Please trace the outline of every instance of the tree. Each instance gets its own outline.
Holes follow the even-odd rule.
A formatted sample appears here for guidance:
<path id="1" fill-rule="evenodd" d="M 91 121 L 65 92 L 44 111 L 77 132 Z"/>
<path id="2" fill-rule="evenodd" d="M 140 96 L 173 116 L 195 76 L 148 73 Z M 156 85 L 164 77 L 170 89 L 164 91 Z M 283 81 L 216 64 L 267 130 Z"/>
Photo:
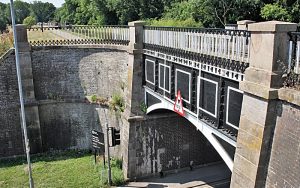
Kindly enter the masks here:
<path id="1" fill-rule="evenodd" d="M 6 29 L 6 25 L 8 24 L 7 14 L 6 16 L 5 11 L 7 7 L 7 5 L 5 4 L 0 2 L 0 33 Z"/>
<path id="2" fill-rule="evenodd" d="M 55 20 L 61 22 L 67 22 L 73 24 L 75 24 L 75 14 L 78 10 L 79 5 L 77 0 L 65 0 L 65 2 L 61 8 L 57 9 L 57 11 L 55 13 Z"/>
<path id="3" fill-rule="evenodd" d="M 29 16 L 25 18 L 23 22 L 23 24 L 24 24 L 29 28 L 36 24 L 36 21 L 34 17 L 33 16 Z"/>
<path id="4" fill-rule="evenodd" d="M 18 24 L 22 23 L 24 19 L 30 15 L 30 4 L 26 2 L 24 2 L 20 0 L 15 0 L 13 4 L 14 4 L 15 14 L 15 22 Z M 10 23 L 11 21 L 11 13 L 9 4 L 6 9 L 6 14 L 9 21 Z"/>
<path id="5" fill-rule="evenodd" d="M 141 8 L 139 0 L 107 0 L 107 6 L 109 9 L 109 10 L 114 12 L 117 14 L 119 22 L 119 24 L 126 24 L 131 21 L 137 20 L 140 18 L 139 13 L 140 8 Z"/>
<path id="6" fill-rule="evenodd" d="M 35 17 L 38 23 L 39 22 L 47 22 L 53 19 L 56 8 L 55 7 L 52 3 L 47 3 L 49 2 L 44 3 L 40 1 L 34 1 L 31 5 L 32 16 L 36 16 Z"/>
<path id="7" fill-rule="evenodd" d="M 288 10 L 279 4 L 277 3 L 273 3 L 275 4 L 266 4 L 261 10 L 261 15 L 264 19 L 269 20 L 289 21 L 293 20 L 292 19 L 291 15 L 289 14 Z"/>

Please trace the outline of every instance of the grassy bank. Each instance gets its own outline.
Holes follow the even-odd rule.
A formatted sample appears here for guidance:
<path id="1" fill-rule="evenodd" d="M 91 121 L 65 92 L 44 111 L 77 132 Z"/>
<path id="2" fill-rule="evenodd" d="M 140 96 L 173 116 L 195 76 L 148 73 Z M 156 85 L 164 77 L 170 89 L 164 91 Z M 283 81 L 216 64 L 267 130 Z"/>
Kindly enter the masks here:
<path id="1" fill-rule="evenodd" d="M 93 155 L 85 152 L 76 152 L 68 152 L 52 154 L 45 154 L 38 156 L 32 158 L 33 175 L 35 187 L 73 187 L 107 187 L 107 170 L 103 168 L 103 164 L 101 161 L 95 165 Z M 29 187 L 28 178 L 28 173 L 25 164 L 27 160 L 20 158 L 19 159 L 0 161 L 0 188 Z M 113 181 L 114 185 L 119 185 L 124 183 L 124 179 L 120 168 L 121 164 L 120 161 L 114 160 L 112 161 Z"/>
<path id="2" fill-rule="evenodd" d="M 5 53 L 12 47 L 13 47 L 13 37 L 12 33 L 7 33 L 1 34 L 0 32 L 0 57 Z"/>

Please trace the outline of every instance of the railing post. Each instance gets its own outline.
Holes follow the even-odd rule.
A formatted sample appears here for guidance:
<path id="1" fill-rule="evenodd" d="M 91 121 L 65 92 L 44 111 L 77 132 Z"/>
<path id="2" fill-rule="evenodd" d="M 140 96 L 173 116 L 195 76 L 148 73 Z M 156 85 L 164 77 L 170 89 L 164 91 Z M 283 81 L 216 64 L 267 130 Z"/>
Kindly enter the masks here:
<path id="1" fill-rule="evenodd" d="M 28 41 L 27 30 L 25 25 L 19 24 L 17 25 L 16 26 L 17 36 L 19 51 L 21 52 L 25 51 L 24 52 L 28 51 L 27 52 L 31 50 L 30 47 L 30 45 Z"/>
<path id="2" fill-rule="evenodd" d="M 237 21 L 237 25 L 238 25 L 237 29 L 240 30 L 248 30 L 248 25 L 254 23 L 255 23 L 255 21 L 249 20 L 239 20 L 241 21 Z"/>
<path id="3" fill-rule="evenodd" d="M 42 143 L 40 127 L 39 113 L 38 108 L 38 104 L 35 98 L 33 78 L 32 70 L 31 51 L 30 45 L 28 42 L 27 31 L 25 25 L 16 25 L 16 28 L 18 44 L 19 49 L 20 69 L 22 79 L 24 102 L 25 104 L 26 122 L 28 132 L 28 136 L 30 141 L 30 149 L 31 153 L 37 153 L 42 152 Z"/>
<path id="4" fill-rule="evenodd" d="M 127 106 L 128 114 L 137 115 L 141 114 L 140 105 L 140 104 L 143 100 L 143 88 L 142 84 L 143 62 L 143 27 L 145 23 L 146 22 L 140 21 L 129 22 L 129 31 L 130 39 L 128 51 L 129 55 L 128 68 L 127 100 L 128 102 Z"/>
<path id="5" fill-rule="evenodd" d="M 245 72 L 245 80 L 240 83 L 240 89 L 244 91 L 244 95 L 238 135 L 237 140 L 237 144 L 232 175 L 231 184 L 231 188 L 241 188 L 239 187 L 256 188 L 265 187 L 272 143 L 274 129 L 276 122 L 276 108 L 278 95 L 277 91 L 282 85 L 282 64 L 287 65 L 288 39 L 288 31 L 296 31 L 296 24 L 274 21 L 265 22 L 250 24 L 248 29 L 251 33 L 250 56 L 250 67 Z"/>
<path id="6" fill-rule="evenodd" d="M 123 166 L 123 173 L 126 179 L 128 178 L 132 178 L 135 176 L 136 166 L 136 144 L 135 135 L 135 126 L 131 123 L 130 119 L 136 119 L 137 116 L 143 114 L 140 107 L 142 102 L 144 98 L 144 89 L 142 84 L 143 70 L 143 30 L 144 22 L 141 21 L 129 22 L 129 40 L 130 40 L 128 48 L 128 75 L 126 91 L 126 108 L 124 114 L 125 118 L 127 119 L 127 123 L 124 123 L 123 128 L 122 135 L 123 133 L 122 140 Z"/>

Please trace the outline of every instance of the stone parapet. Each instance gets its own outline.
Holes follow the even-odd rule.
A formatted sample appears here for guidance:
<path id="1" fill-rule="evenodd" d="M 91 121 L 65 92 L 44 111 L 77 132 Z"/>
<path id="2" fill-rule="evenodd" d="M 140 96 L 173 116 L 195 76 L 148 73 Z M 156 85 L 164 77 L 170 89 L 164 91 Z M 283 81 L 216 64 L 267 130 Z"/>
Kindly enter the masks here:
<path id="1" fill-rule="evenodd" d="M 17 25 L 16 27 L 18 44 L 19 52 L 19 59 L 21 70 L 20 68 L 21 74 L 23 91 L 24 101 L 26 101 L 26 104 L 29 102 L 31 104 L 25 106 L 26 122 L 28 132 L 28 136 L 30 141 L 31 153 L 37 153 L 42 152 L 42 142 L 40 126 L 39 111 L 35 96 L 33 77 L 32 70 L 32 66 L 31 49 L 30 45 L 28 41 L 27 32 L 25 25 Z"/>
<path id="2" fill-rule="evenodd" d="M 292 88 L 282 88 L 278 90 L 278 95 L 280 100 L 286 101 L 295 105 L 300 106 L 300 91 Z"/>
<path id="3" fill-rule="evenodd" d="M 234 165 L 232 174 L 231 187 L 236 188 L 244 187 L 251 188 L 256 188 L 265 187 L 267 176 L 268 167 L 272 146 L 273 134 L 275 127 L 277 115 L 276 110 L 278 100 L 278 96 L 282 95 L 282 91 L 279 91 L 282 85 L 282 74 L 283 72 L 281 64 L 287 62 L 288 36 L 288 31 L 296 31 L 296 24 L 274 21 L 249 24 L 248 30 L 251 32 L 250 55 L 250 63 L 249 67 L 245 72 L 245 80 L 240 83 L 240 89 L 244 91 L 244 95 L 238 136 L 237 139 L 237 147 L 234 160 Z"/>
<path id="4" fill-rule="evenodd" d="M 140 109 L 141 102 L 143 101 L 144 89 L 142 84 L 143 64 L 143 27 L 146 22 L 140 21 L 129 22 L 130 39 L 128 51 L 129 55 L 128 66 L 128 77 L 127 86 L 126 99 L 127 105 L 126 103 L 127 109 L 126 107 L 125 113 L 128 117 L 132 116 L 141 115 L 145 114 Z"/>
<path id="5" fill-rule="evenodd" d="M 255 21 L 249 20 L 239 20 L 241 21 L 237 21 L 238 28 L 236 29 L 241 30 L 248 30 L 249 23 L 250 24 L 255 23 Z"/>

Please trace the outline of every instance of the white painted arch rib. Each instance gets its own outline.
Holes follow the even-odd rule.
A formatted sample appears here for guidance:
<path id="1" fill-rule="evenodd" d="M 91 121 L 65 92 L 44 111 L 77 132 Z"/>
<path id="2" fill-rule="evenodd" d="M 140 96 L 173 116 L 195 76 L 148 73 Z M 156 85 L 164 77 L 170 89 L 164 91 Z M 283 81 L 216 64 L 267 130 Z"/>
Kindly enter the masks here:
<path id="1" fill-rule="evenodd" d="M 233 161 L 221 144 L 218 141 L 213 134 L 213 133 L 218 136 L 220 136 L 224 140 L 235 147 L 236 147 L 236 143 L 218 131 L 214 129 L 194 116 L 188 113 L 185 113 L 185 118 L 193 124 L 207 139 L 212 145 L 219 154 L 226 164 L 231 171 L 233 170 Z M 161 100 L 161 102 L 153 105 L 148 108 L 147 110 L 147 114 L 153 111 L 161 109 L 165 109 L 168 110 L 173 111 L 173 104 L 166 100 L 156 94 L 155 96 Z"/>

